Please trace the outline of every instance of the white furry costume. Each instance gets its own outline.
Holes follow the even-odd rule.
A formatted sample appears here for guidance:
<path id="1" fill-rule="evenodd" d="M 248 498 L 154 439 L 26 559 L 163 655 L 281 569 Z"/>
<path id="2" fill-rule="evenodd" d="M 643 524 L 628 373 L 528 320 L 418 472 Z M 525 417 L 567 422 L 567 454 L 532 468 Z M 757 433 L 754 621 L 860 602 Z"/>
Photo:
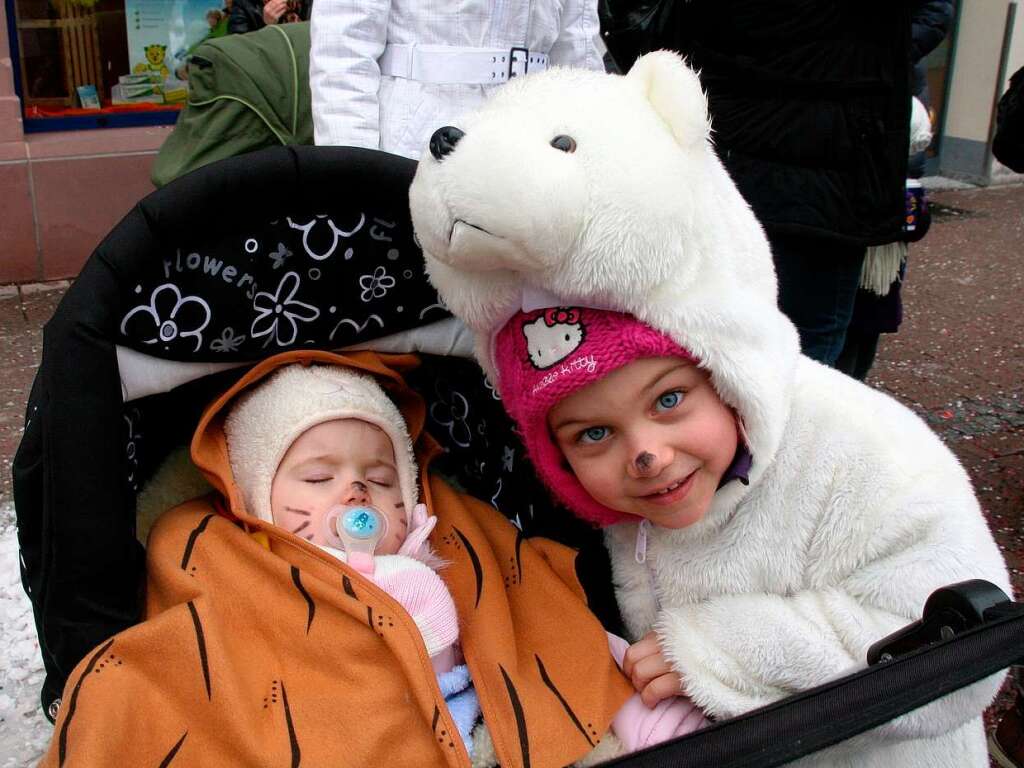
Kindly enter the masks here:
<path id="1" fill-rule="evenodd" d="M 963 468 L 922 421 L 896 401 L 799 354 L 797 333 L 776 306 L 776 285 L 768 241 L 712 150 L 705 100 L 697 78 L 674 54 L 656 53 L 643 57 L 625 78 L 557 68 L 509 85 L 462 125 L 465 135 L 441 161 L 425 155 L 410 192 L 412 214 L 431 277 L 450 309 L 474 329 L 480 362 L 494 379 L 490 341 L 515 310 L 533 308 L 538 290 L 556 295 L 565 306 L 577 304 L 627 312 L 669 334 L 701 361 L 721 399 L 741 415 L 753 460 L 749 487 L 734 481 L 720 488 L 704 520 L 679 531 L 652 529 L 643 565 L 634 559 L 637 524 L 624 523 L 607 530 L 620 608 L 635 639 L 654 626 L 689 695 L 710 714 L 727 718 L 862 667 L 869 645 L 920 616 L 927 595 L 940 586 L 972 578 L 988 579 L 1009 593 L 1008 575 Z M 972 686 L 806 761 L 817 766 L 986 766 L 981 714 L 998 687 L 1001 674 Z"/>

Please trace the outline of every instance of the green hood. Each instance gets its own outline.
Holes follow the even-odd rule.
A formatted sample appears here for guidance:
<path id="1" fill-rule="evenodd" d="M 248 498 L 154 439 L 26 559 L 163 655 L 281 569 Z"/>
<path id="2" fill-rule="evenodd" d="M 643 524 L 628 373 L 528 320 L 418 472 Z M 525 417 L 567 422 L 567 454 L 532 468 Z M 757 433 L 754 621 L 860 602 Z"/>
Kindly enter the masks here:
<path id="1" fill-rule="evenodd" d="M 310 39 L 308 22 L 269 26 L 256 32 L 211 39 L 197 47 L 189 64 L 189 97 L 173 131 L 163 145 L 154 164 L 151 177 L 158 188 L 179 176 L 214 161 L 275 145 L 313 144 L 313 134 L 309 80 L 309 57 Z"/>

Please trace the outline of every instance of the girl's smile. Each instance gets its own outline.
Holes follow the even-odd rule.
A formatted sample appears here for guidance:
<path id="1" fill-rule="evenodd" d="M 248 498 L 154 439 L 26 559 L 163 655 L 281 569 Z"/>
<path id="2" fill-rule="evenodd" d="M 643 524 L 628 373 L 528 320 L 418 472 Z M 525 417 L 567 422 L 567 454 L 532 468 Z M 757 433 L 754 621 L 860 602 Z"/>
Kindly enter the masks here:
<path id="1" fill-rule="evenodd" d="M 689 492 L 693 486 L 693 482 L 697 473 L 696 469 L 683 478 L 671 483 L 657 491 L 643 496 L 642 498 L 650 503 L 663 506 L 671 505 L 683 499 Z"/>

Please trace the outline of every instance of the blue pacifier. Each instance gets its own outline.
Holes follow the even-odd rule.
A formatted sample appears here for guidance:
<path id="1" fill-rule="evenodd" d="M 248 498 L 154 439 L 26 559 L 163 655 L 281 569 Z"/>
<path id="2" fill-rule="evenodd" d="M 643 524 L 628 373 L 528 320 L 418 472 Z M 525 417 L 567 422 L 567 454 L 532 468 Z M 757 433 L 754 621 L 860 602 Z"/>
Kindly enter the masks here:
<path id="1" fill-rule="evenodd" d="M 378 509 L 367 505 L 339 506 L 332 509 L 325 518 L 330 539 L 337 542 L 346 553 L 347 563 L 363 573 L 372 574 L 374 569 L 373 555 L 376 547 L 388 532 L 388 520 Z"/>

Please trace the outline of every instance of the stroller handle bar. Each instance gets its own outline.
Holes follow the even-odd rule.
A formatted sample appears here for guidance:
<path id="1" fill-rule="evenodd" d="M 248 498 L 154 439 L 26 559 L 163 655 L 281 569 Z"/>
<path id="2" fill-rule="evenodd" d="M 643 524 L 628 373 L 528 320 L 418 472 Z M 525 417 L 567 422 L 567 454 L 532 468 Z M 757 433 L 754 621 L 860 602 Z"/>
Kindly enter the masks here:
<path id="1" fill-rule="evenodd" d="M 876 660 L 860 671 L 684 737 L 602 764 L 626 768 L 698 768 L 711 765 L 721 768 L 772 768 L 849 739 L 1007 667 L 1024 662 L 1024 604 L 1013 602 L 997 587 L 986 581 L 972 580 L 938 589 L 926 602 L 923 618 L 873 645 L 868 654 Z"/>

